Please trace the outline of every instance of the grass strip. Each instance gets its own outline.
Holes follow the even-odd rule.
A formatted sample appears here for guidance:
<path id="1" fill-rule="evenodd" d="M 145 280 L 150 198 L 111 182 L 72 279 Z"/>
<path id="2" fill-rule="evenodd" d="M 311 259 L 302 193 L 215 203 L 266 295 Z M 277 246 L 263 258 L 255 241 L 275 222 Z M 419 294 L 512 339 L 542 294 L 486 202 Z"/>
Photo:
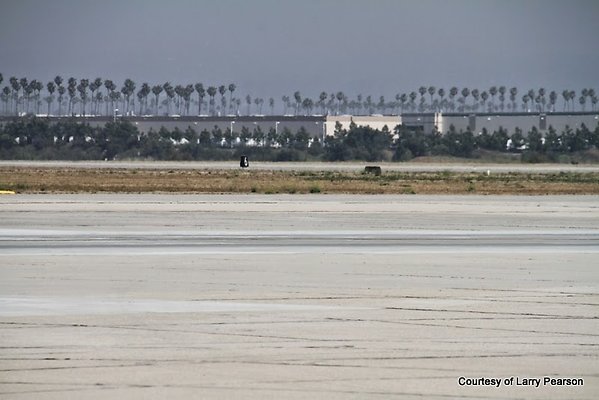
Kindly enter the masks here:
<path id="1" fill-rule="evenodd" d="M 96 193 L 100 192 L 129 193 L 247 193 L 277 194 L 282 193 L 298 194 L 305 193 L 405 194 L 504 194 L 508 195 L 599 194 L 599 173 L 562 172 L 556 173 L 485 173 L 441 171 L 437 172 L 387 172 L 379 176 L 357 172 L 305 171 L 294 171 L 183 169 L 160 170 L 152 169 L 95 169 L 71 167 L 0 167 L 0 189 L 20 193 Z"/>

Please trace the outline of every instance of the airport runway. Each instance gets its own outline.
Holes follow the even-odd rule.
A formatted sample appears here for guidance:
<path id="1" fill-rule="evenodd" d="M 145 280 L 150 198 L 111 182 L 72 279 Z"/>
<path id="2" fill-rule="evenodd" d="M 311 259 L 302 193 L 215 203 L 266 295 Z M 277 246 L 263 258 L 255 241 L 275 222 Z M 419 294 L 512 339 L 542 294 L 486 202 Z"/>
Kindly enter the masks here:
<path id="1" fill-rule="evenodd" d="M 385 398 L 594 399 L 599 395 L 599 196 L 369 196 L 317 195 L 106 195 L 0 195 L 0 397 L 13 399 L 116 398 L 277 398 L 308 399 Z M 528 386 L 504 383 L 508 378 L 544 378 L 582 378 L 584 386 Z M 479 378 L 502 378 L 502 386 L 461 385 L 461 377 L 478 382 Z"/>
<path id="2" fill-rule="evenodd" d="M 506 173 L 510 172 L 529 173 L 577 172 L 582 173 L 599 172 L 599 164 L 524 164 L 516 163 L 512 164 L 467 163 L 427 163 L 409 162 L 399 163 L 377 162 L 263 162 L 250 160 L 250 169 L 255 170 L 292 171 L 337 171 L 342 172 L 363 171 L 365 165 L 380 165 L 384 171 L 405 172 L 438 172 L 442 171 L 459 172 L 477 172 Z M 60 168 L 94 168 L 155 169 L 201 169 L 224 170 L 239 169 L 239 162 L 233 161 L 196 161 L 190 162 L 166 161 L 51 161 L 0 160 L 0 167 L 9 167 Z"/>

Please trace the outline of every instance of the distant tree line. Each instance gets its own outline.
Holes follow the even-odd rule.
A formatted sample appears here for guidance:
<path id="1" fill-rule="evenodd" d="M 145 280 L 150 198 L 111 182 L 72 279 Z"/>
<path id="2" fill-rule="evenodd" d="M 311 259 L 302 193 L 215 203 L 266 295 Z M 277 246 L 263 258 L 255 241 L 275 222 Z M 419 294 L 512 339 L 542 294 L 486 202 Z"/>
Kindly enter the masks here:
<path id="1" fill-rule="evenodd" d="M 315 98 L 303 96 L 298 90 L 291 95 L 283 95 L 279 105 L 273 97 L 266 99 L 248 94 L 237 97 L 236 84 L 205 85 L 200 83 L 173 84 L 169 82 L 154 84 L 143 82 L 139 84 L 128 78 L 120 86 L 110 79 L 78 79 L 71 77 L 65 80 L 60 74 L 47 83 L 34 79 L 10 77 L 3 87 L 4 77 L 0 72 L 0 99 L 2 103 L 0 114 L 6 115 L 43 114 L 64 116 L 81 115 L 202 115 L 260 115 L 264 113 L 275 114 L 275 108 L 283 109 L 283 114 L 306 115 L 316 114 L 327 115 L 351 114 L 355 115 L 394 114 L 409 112 L 513 112 L 587 111 L 587 104 L 592 112 L 596 110 L 599 99 L 594 88 L 583 89 L 578 95 L 575 90 L 549 91 L 544 88 L 532 89 L 524 92 L 515 87 L 492 86 L 487 89 L 452 87 L 448 89 L 431 86 L 420 86 L 418 90 L 396 94 L 393 99 L 377 96 L 359 94 L 351 100 L 343 91 L 322 92 Z M 562 106 L 557 105 L 560 98 Z"/>
<path id="2" fill-rule="evenodd" d="M 347 130 L 337 123 L 334 135 L 326 137 L 324 143 L 313 137 L 303 128 L 293 133 L 287 128 L 277 131 L 273 128 L 266 132 L 257 127 L 251 131 L 245 127 L 239 132 L 224 131 L 217 127 L 199 132 L 190 127 L 183 131 L 177 128 L 170 131 L 164 128 L 143 134 L 139 132 L 136 126 L 127 121 L 110 122 L 103 126 L 93 127 L 73 119 L 52 123 L 45 118 L 28 117 L 14 119 L 0 127 L 0 159 L 63 160 L 112 160 L 135 159 L 170 160 L 222 160 L 237 159 L 242 153 L 256 160 L 273 161 L 298 161 L 313 160 L 336 161 L 362 160 L 367 161 L 405 161 L 416 157 L 446 155 L 465 158 L 474 157 L 481 151 L 521 154 L 524 161 L 559 161 L 559 156 L 599 148 L 599 125 L 592 131 L 583 125 L 575 130 L 568 128 L 561 133 L 550 127 L 544 136 L 534 126 L 528 133 L 516 128 L 513 133 L 501 128 L 492 132 L 483 129 L 480 135 L 469 131 L 457 131 L 452 125 L 444 135 L 439 132 L 426 134 L 421 131 L 399 125 L 391 131 L 386 128 L 378 130 L 353 124 Z"/>

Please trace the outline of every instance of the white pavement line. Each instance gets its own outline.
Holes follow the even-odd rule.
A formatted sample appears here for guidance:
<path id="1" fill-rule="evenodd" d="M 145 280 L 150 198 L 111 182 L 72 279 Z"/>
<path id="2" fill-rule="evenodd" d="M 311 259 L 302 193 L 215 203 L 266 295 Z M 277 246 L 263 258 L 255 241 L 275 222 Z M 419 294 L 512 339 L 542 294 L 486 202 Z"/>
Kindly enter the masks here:
<path id="1" fill-rule="evenodd" d="M 185 313 L 242 312 L 323 311 L 330 310 L 349 309 L 353 310 L 370 308 L 288 304 L 268 303 L 248 303 L 221 301 L 181 301 L 146 299 L 141 300 L 73 298 L 63 297 L 59 298 L 37 297 L 1 297 L 0 302 L 0 316 L 5 317 L 21 316 L 52 315 L 106 314 L 157 313 Z"/>

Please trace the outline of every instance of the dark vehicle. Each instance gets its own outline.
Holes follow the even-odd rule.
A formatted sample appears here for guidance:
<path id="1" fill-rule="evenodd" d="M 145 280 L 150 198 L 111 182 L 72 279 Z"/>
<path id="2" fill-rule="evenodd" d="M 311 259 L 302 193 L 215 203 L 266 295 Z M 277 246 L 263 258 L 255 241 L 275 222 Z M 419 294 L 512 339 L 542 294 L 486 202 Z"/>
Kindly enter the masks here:
<path id="1" fill-rule="evenodd" d="M 240 167 L 243 168 L 248 168 L 249 166 L 249 160 L 247 156 L 243 155 L 240 158 Z"/>

